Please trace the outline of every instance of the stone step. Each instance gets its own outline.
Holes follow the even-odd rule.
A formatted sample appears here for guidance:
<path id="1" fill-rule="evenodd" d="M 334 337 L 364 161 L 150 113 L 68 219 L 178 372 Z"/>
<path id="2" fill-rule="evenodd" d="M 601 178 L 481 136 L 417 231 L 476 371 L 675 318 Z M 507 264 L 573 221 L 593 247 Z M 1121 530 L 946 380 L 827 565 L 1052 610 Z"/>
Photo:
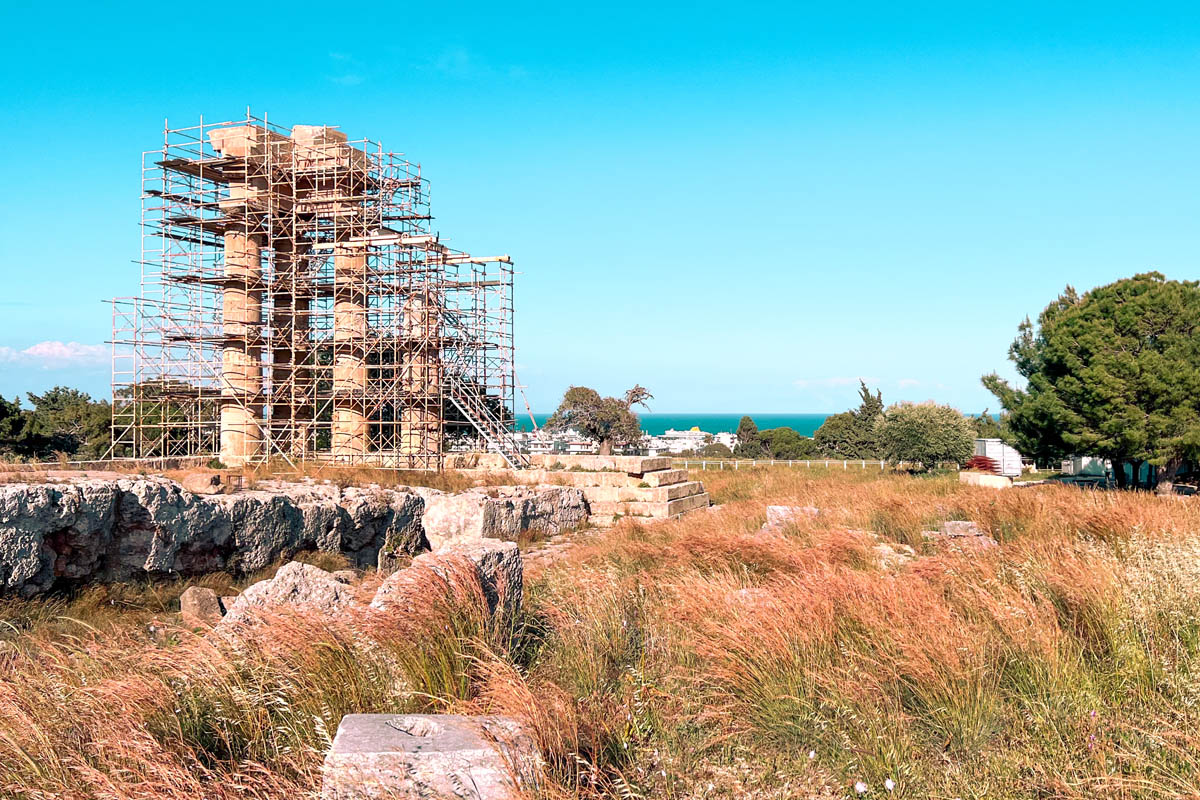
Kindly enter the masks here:
<path id="1" fill-rule="evenodd" d="M 631 487 L 625 486 L 579 487 L 589 502 L 666 502 L 701 493 L 705 490 L 700 482 L 691 481 L 656 487 Z"/>
<path id="2" fill-rule="evenodd" d="M 711 504 L 708 493 L 699 493 L 685 497 L 664 502 L 602 501 L 593 503 L 589 501 L 591 516 L 604 515 L 618 515 L 657 518 L 668 518 L 700 508 L 706 508 Z"/>
<path id="3" fill-rule="evenodd" d="M 644 473 L 641 480 L 651 487 L 659 487 L 686 481 L 688 477 L 688 471 L 683 469 L 663 469 Z"/>
<path id="4" fill-rule="evenodd" d="M 671 466 L 670 457 L 577 455 L 540 454 L 529 456 L 530 466 L 550 470 L 557 469 L 563 471 L 574 469 L 582 471 L 603 471 L 620 472 L 630 475 L 642 475 L 648 472 L 663 470 Z"/>
<path id="5" fill-rule="evenodd" d="M 633 487 L 644 483 L 642 477 L 618 472 L 591 472 L 560 470 L 531 469 L 522 473 L 522 477 L 533 483 L 551 485 L 573 486 L 581 488 L 602 486 L 607 487 Z"/>
<path id="6" fill-rule="evenodd" d="M 521 474 L 528 483 L 581 487 L 622 487 L 655 488 L 685 482 L 688 478 L 688 471 L 679 469 L 657 470 L 641 475 L 632 475 L 621 472 L 528 469 Z"/>

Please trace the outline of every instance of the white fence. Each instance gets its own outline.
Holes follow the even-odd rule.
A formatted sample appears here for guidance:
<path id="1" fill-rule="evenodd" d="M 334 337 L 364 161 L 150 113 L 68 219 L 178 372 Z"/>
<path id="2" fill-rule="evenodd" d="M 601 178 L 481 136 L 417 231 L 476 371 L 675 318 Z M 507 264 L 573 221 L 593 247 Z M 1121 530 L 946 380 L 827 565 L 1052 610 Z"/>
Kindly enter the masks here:
<path id="1" fill-rule="evenodd" d="M 738 469 L 742 466 L 750 467 L 769 466 L 784 466 L 806 468 L 814 467 L 832 469 L 878 469 L 882 472 L 886 466 L 886 461 L 825 459 L 811 460 L 756 460 L 734 459 L 712 460 L 672 459 L 673 466 L 677 468 L 690 469 L 713 470 Z"/>

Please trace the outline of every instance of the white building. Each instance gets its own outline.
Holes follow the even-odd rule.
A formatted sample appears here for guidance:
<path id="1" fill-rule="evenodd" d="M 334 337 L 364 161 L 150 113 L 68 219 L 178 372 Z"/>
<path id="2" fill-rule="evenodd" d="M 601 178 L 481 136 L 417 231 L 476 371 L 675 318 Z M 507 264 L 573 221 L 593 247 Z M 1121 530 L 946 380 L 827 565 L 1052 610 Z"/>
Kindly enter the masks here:
<path id="1" fill-rule="evenodd" d="M 727 447 L 732 451 L 738 442 L 738 437 L 733 432 L 719 432 L 713 436 L 714 443 L 721 444 Z"/>
<path id="2" fill-rule="evenodd" d="M 980 438 L 975 440 L 974 455 L 987 457 L 996 463 L 1000 474 L 1007 477 L 1019 477 L 1022 473 L 1022 456 L 1016 449 L 1006 444 L 1001 439 L 988 439 Z"/>

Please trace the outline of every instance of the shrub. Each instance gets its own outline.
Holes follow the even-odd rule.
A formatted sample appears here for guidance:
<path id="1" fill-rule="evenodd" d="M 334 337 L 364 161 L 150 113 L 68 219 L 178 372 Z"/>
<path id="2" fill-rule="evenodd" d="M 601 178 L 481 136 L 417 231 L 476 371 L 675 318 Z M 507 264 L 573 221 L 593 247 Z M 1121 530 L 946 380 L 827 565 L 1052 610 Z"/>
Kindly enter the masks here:
<path id="1" fill-rule="evenodd" d="M 975 436 L 971 423 L 958 411 L 950 407 L 931 403 L 915 404 L 906 403 L 890 406 L 879 421 L 877 429 L 881 448 L 886 458 L 893 463 L 907 462 L 917 464 L 927 470 L 947 461 L 961 463 L 972 455 Z"/>

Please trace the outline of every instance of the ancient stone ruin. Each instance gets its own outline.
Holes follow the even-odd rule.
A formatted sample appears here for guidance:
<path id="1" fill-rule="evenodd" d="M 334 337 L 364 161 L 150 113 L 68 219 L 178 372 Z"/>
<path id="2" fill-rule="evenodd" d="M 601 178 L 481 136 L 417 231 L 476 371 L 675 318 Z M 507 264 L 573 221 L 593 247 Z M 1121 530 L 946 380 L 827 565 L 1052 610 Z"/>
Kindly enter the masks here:
<path id="1" fill-rule="evenodd" d="M 440 469 L 448 440 L 468 439 L 503 455 L 511 468 L 524 462 L 512 439 L 513 359 L 512 322 L 513 267 L 508 256 L 476 256 L 448 247 L 430 228 L 429 187 L 419 165 L 328 125 L 283 126 L 248 114 L 244 119 L 164 129 L 161 148 L 143 154 L 141 286 L 139 296 L 115 301 L 113 384 L 114 454 L 128 458 L 217 457 L 228 466 L 269 461 L 317 461 L 415 469 Z"/>
<path id="2" fill-rule="evenodd" d="M 378 566 L 390 572 L 397 557 L 429 550 L 431 540 L 442 546 L 476 538 L 512 539 L 529 530 L 552 536 L 585 524 L 589 511 L 583 492 L 571 487 L 501 487 L 454 496 L 428 489 L 341 488 L 323 483 L 283 483 L 227 494 L 193 494 L 167 478 L 90 479 L 58 483 L 0 485 L 0 592 L 29 596 L 80 583 L 127 581 L 136 578 L 198 575 L 222 570 L 246 575 L 307 550 L 340 553 L 358 567 Z M 427 507 L 444 509 L 427 521 Z"/>
<path id="3" fill-rule="evenodd" d="M 482 800 L 519 800 L 535 787 L 539 756 L 532 739 L 518 723 L 501 717 L 446 715 L 351 714 L 344 717 L 323 766 L 322 800 L 364 800 L 388 797 L 397 798 L 467 797 Z"/>
<path id="4" fill-rule="evenodd" d="M 671 468 L 671 459 L 664 457 L 577 455 L 551 455 L 530 455 L 530 466 L 521 473 L 528 480 L 537 484 L 570 486 L 580 490 L 587 500 L 590 512 L 589 522 L 596 527 L 608 527 L 625 518 L 648 521 L 671 518 L 709 507 L 710 499 L 701 482 L 689 481 L 687 470 Z M 463 470 L 487 471 L 501 468 L 503 458 L 496 454 L 452 454 L 447 457 L 447 466 Z"/>

